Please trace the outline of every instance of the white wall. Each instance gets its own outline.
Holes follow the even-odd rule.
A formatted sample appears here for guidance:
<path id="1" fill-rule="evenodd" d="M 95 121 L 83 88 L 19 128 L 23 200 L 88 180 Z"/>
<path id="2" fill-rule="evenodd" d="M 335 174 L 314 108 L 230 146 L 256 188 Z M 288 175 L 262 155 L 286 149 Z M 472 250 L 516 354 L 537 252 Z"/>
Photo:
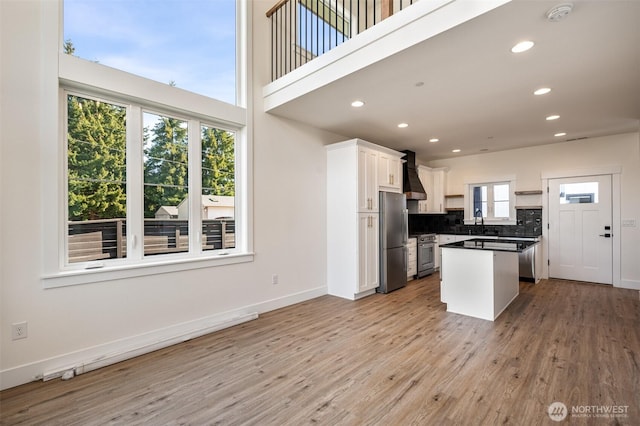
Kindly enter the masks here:
<path id="1" fill-rule="evenodd" d="M 262 86 L 268 82 L 268 21 L 264 15 L 272 2 L 254 2 L 254 100 L 256 107 L 253 119 L 254 246 L 255 260 L 249 263 L 45 290 L 40 277 L 43 263 L 41 213 L 52 207 L 42 205 L 40 163 L 44 144 L 56 144 L 56 135 L 41 135 L 38 124 L 47 118 L 47 112 L 37 108 L 53 92 L 40 77 L 43 50 L 41 26 L 42 7 L 47 1 L 2 0 L 0 4 L 1 66 L 2 87 L 1 102 L 0 200 L 0 252 L 1 288 L 0 385 L 4 388 L 26 382 L 48 371 L 56 371 L 96 357 L 155 343 L 192 331 L 217 319 L 244 312 L 264 311 L 326 293 L 325 192 L 325 145 L 344 138 L 262 113 Z M 28 320 L 28 339 L 11 341 L 10 324 Z M 271 274 L 279 274 L 279 284 L 271 285 Z"/>
<path id="2" fill-rule="evenodd" d="M 638 255 L 640 248 L 640 133 L 631 133 L 513 150 L 482 154 L 429 162 L 430 167 L 449 167 L 446 194 L 463 194 L 464 184 L 479 179 L 510 175 L 516 175 L 516 190 L 541 190 L 542 177 L 546 174 L 565 173 L 570 174 L 577 171 L 612 167 L 621 167 L 620 184 L 620 219 L 635 219 L 636 227 L 622 227 L 620 238 L 620 286 L 630 288 L 640 289 L 640 264 Z"/>

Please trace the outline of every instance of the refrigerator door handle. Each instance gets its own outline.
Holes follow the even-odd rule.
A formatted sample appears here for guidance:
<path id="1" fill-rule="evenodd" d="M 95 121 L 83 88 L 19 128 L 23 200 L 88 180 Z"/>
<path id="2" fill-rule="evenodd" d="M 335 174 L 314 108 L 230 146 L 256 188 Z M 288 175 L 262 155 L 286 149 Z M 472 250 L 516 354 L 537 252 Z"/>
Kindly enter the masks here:
<path id="1" fill-rule="evenodd" d="M 408 242 L 408 209 L 404 209 L 403 212 L 403 245 L 407 246 L 406 245 Z"/>

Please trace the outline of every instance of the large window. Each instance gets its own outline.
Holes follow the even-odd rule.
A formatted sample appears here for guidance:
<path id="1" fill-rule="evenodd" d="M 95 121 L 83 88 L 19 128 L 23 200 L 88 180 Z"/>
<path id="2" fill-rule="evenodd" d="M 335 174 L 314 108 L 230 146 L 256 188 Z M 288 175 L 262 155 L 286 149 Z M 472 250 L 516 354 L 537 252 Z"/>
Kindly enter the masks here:
<path id="1" fill-rule="evenodd" d="M 145 110 L 139 105 L 121 103 L 69 93 L 66 95 L 67 109 L 67 195 L 68 219 L 67 260 L 69 264 L 110 259 L 125 259 L 129 250 L 145 257 L 170 254 L 235 249 L 236 160 L 235 145 L 235 132 L 205 124 L 194 118 L 178 118 Z M 137 245 L 135 239 L 127 245 L 128 225 L 142 219 L 142 245 Z M 132 175 L 142 174 L 142 186 L 127 185 L 127 170 Z M 142 200 L 142 218 L 135 217 L 132 209 L 126 205 Z M 126 152 L 143 152 L 141 163 L 127 162 Z M 201 162 L 196 164 L 189 154 L 195 151 L 201 152 Z M 189 171 L 202 177 L 200 181 L 189 180 Z M 190 214 L 191 208 L 198 200 L 201 204 L 194 215 Z M 142 129 L 141 135 L 127 128 L 128 123 L 131 128 Z M 203 194 L 193 201 L 189 194 Z M 199 130 L 195 133 L 190 132 L 190 125 Z M 141 114 L 135 115 L 134 110 L 141 110 Z"/>
<path id="2" fill-rule="evenodd" d="M 52 205 L 46 219 L 45 282 L 47 287 L 84 283 L 247 261 L 251 260 L 250 216 L 250 141 L 247 126 L 246 83 L 251 77 L 246 67 L 246 57 L 237 57 L 236 52 L 247 52 L 247 35 L 237 33 L 237 28 L 246 31 L 247 4 L 245 0 L 188 0 L 146 0 L 119 2 L 79 0 L 64 0 L 64 30 L 59 26 L 54 13 L 48 25 L 60 32 L 56 69 L 58 73 L 60 147 L 46 164 L 49 171 L 60 177 L 44 182 L 46 194 L 55 194 L 59 209 Z M 199 86 L 186 86 L 186 81 L 197 81 Z M 159 77 L 148 72 L 168 71 Z M 130 67 L 143 61 L 148 67 Z M 194 67 L 200 70 L 199 76 L 192 74 Z M 171 43 L 180 39 L 180 46 Z"/>
<path id="3" fill-rule="evenodd" d="M 469 185 L 467 213 L 466 216 L 467 220 L 471 220 L 476 221 L 481 218 L 488 221 L 505 221 L 513 218 L 512 211 L 512 205 L 513 197 L 510 196 L 511 192 L 511 182 L 494 182 Z"/>
<path id="4" fill-rule="evenodd" d="M 74 55 L 95 62 L 227 102 L 236 104 L 236 0 L 135 0 L 131 1 L 83 0 L 64 0 L 64 39 Z"/>

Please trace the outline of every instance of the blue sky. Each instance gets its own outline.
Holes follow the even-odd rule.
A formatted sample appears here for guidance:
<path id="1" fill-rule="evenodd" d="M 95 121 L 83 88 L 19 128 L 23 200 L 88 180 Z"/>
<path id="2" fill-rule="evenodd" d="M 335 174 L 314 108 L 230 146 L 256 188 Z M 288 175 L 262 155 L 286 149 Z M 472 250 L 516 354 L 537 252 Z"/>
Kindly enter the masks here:
<path id="1" fill-rule="evenodd" d="M 235 0 L 64 0 L 64 39 L 73 41 L 76 56 L 165 83 L 175 81 L 177 87 L 200 93 L 235 105 Z"/>

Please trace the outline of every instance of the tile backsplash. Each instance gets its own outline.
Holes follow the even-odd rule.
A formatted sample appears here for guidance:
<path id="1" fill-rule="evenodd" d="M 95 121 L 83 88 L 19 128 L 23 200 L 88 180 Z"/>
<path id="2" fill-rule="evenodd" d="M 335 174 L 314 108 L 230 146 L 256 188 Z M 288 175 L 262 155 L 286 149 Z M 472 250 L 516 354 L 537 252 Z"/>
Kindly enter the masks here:
<path id="1" fill-rule="evenodd" d="M 453 211 L 442 214 L 409 214 L 409 234 L 416 234 L 427 233 L 446 234 L 482 235 L 482 230 L 480 225 L 464 225 L 464 211 Z M 484 225 L 484 235 L 495 236 L 532 237 L 537 237 L 542 235 L 542 209 L 536 208 L 532 209 L 518 209 L 516 212 L 516 225 Z"/>

